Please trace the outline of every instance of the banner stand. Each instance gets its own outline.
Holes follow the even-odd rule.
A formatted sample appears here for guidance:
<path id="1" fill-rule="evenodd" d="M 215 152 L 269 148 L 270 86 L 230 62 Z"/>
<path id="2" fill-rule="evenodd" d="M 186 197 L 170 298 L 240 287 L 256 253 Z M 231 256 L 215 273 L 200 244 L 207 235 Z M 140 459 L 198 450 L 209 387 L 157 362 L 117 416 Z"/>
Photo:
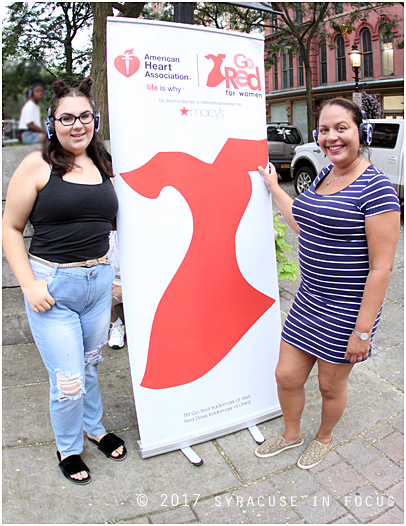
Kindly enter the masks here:
<path id="1" fill-rule="evenodd" d="M 137 450 L 142 459 L 148 458 L 155 455 L 162 454 L 177 450 L 182 450 L 198 444 L 240 431 L 244 429 L 248 429 L 256 442 L 260 444 L 265 441 L 263 435 L 255 425 L 272 419 L 282 415 L 282 411 L 279 409 L 260 416 L 262 418 L 254 418 L 243 423 L 239 423 L 226 426 L 220 431 L 218 429 L 214 431 L 203 433 L 193 438 L 194 439 L 189 438 L 183 442 L 181 441 L 176 443 L 168 444 L 167 443 L 157 444 L 148 448 L 143 447 L 141 439 L 137 442 L 138 448 Z"/>
<path id="2" fill-rule="evenodd" d="M 111 150 L 119 208 L 117 219 L 119 253 L 126 319 L 127 341 L 139 433 L 137 448 L 142 459 L 179 450 L 198 465 L 202 460 L 189 448 L 248 428 L 258 444 L 263 438 L 254 426 L 281 415 L 274 372 L 278 361 L 281 323 L 271 197 L 258 170 L 259 165 L 265 166 L 268 160 L 266 128 L 266 92 L 264 66 L 264 37 L 204 27 L 119 17 L 107 17 L 107 69 Z"/>
<path id="3" fill-rule="evenodd" d="M 190 446 L 179 449 L 192 464 L 198 467 L 199 466 L 203 465 L 203 461 L 192 448 Z M 259 429 L 256 424 L 247 428 L 251 434 L 257 444 L 260 445 L 266 440 Z M 138 441 L 139 448 L 139 452 L 142 458 L 146 458 L 142 456 L 141 445 L 141 441 Z"/>

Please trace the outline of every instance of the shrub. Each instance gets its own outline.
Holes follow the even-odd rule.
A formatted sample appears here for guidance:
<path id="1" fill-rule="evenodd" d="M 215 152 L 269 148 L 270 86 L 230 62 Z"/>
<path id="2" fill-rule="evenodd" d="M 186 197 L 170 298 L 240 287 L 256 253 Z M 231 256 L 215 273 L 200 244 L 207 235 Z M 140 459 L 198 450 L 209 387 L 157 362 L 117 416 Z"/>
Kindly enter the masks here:
<path id="1" fill-rule="evenodd" d="M 362 108 L 366 115 L 366 118 L 371 119 L 376 118 L 380 118 L 382 111 L 381 105 L 376 95 L 366 93 L 365 91 L 362 91 Z"/>
<path id="2" fill-rule="evenodd" d="M 292 248 L 285 240 L 285 234 L 287 226 L 282 224 L 279 220 L 279 215 L 273 210 L 273 222 L 275 233 L 275 246 L 278 275 L 279 280 L 290 278 L 294 282 L 300 273 L 299 267 L 296 262 L 290 259 L 282 253 L 286 252 L 292 255 Z"/>

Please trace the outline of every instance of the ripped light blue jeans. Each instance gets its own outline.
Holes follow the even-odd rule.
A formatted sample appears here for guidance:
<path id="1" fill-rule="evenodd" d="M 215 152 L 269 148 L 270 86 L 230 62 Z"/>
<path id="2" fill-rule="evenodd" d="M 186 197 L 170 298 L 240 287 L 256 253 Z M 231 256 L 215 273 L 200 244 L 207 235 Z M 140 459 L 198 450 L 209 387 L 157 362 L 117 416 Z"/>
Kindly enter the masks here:
<path id="1" fill-rule="evenodd" d="M 99 265 L 89 268 L 84 267 L 66 268 L 51 267 L 30 259 L 30 264 L 36 279 L 47 280 L 49 292 L 56 302 L 47 312 L 34 313 L 25 298 L 28 319 L 33 336 L 49 375 L 50 387 L 50 414 L 58 451 L 63 455 L 68 456 L 81 453 L 83 449 L 83 430 L 94 437 L 106 432 L 102 422 L 103 409 L 98 381 L 97 364 L 102 361 L 101 348 L 107 341 L 111 310 L 112 294 L 112 282 L 115 275 L 114 265 Z"/>

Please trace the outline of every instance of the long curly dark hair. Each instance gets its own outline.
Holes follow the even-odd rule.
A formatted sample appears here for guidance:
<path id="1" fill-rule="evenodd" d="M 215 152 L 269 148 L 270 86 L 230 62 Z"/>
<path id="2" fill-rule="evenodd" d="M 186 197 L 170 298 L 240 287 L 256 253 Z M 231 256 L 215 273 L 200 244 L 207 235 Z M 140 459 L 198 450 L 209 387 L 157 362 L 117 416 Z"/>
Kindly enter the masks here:
<path id="1" fill-rule="evenodd" d="M 76 167 L 74 155 L 63 148 L 60 143 L 55 132 L 50 139 L 44 139 L 42 154 L 43 159 L 53 167 L 54 174 L 61 177 Z M 82 79 L 78 87 L 72 87 L 66 86 L 62 80 L 58 79 L 53 84 L 53 90 L 54 94 L 51 100 L 50 107 L 51 116 L 54 117 L 57 109 L 62 98 L 67 97 L 75 97 L 79 96 L 84 97 L 88 100 L 94 113 L 96 113 L 95 105 L 91 97 L 91 89 L 94 81 L 89 77 Z M 112 170 L 111 156 L 106 149 L 96 130 L 92 139 L 87 148 L 87 153 L 99 170 L 109 177 L 114 177 Z"/>

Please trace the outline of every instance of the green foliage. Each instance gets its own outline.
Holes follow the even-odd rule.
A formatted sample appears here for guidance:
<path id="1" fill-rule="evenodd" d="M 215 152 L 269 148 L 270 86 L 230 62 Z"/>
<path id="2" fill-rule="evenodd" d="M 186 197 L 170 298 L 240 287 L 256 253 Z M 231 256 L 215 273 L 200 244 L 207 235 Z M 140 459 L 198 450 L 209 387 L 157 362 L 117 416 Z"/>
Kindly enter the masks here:
<path id="1" fill-rule="evenodd" d="M 141 14 L 141 18 L 153 20 L 167 21 L 174 22 L 174 7 L 173 3 L 165 2 L 161 3 L 160 10 L 154 11 L 153 12 L 152 5 L 149 1 L 144 7 Z"/>
<path id="2" fill-rule="evenodd" d="M 73 40 L 80 32 L 91 26 L 93 17 L 90 2 L 13 2 L 7 6 L 8 13 L 3 26 L 3 59 L 20 61 L 29 60 L 42 64 L 52 79 L 59 77 L 70 81 L 77 77 L 86 76 L 90 70 L 91 50 L 90 42 L 79 49 L 73 48 Z"/>
<path id="3" fill-rule="evenodd" d="M 264 28 L 264 24 L 267 20 L 269 15 L 255 9 L 243 8 L 224 3 L 216 2 L 198 2 L 194 12 L 194 21 L 196 25 L 202 25 L 206 27 L 214 27 L 218 29 L 226 29 L 248 33 L 255 30 L 263 32 Z M 147 19 L 153 19 L 163 21 L 174 21 L 174 6 L 172 2 L 163 2 L 160 10 L 153 11 L 151 3 L 147 3 L 142 12 L 141 17 Z"/>
<path id="4" fill-rule="evenodd" d="M 269 14 L 255 9 L 244 8 L 218 2 L 198 2 L 195 12 L 195 24 L 207 27 L 214 27 L 220 29 L 228 29 L 248 33 L 255 31 L 263 32 L 264 28 L 264 23 L 269 19 Z"/>
<path id="5" fill-rule="evenodd" d="M 300 273 L 297 263 L 287 257 L 284 253 L 285 252 L 292 254 L 292 248 L 285 240 L 285 235 L 287 226 L 282 224 L 279 220 L 279 216 L 274 210 L 273 215 L 273 224 L 275 232 L 275 246 L 278 275 L 279 280 L 290 278 L 294 282 Z"/>
<path id="6" fill-rule="evenodd" d="M 20 110 L 24 102 L 25 93 L 30 86 L 32 78 L 41 76 L 48 88 L 48 95 L 40 104 L 43 116 L 51 95 L 51 85 L 56 78 L 61 78 L 70 83 L 74 83 L 79 79 L 89 74 L 91 61 L 91 45 L 90 41 L 80 49 L 73 49 L 73 40 L 81 32 L 91 26 L 93 16 L 89 2 L 14 2 L 7 5 L 7 15 L 3 22 L 3 118 L 19 118 Z"/>

